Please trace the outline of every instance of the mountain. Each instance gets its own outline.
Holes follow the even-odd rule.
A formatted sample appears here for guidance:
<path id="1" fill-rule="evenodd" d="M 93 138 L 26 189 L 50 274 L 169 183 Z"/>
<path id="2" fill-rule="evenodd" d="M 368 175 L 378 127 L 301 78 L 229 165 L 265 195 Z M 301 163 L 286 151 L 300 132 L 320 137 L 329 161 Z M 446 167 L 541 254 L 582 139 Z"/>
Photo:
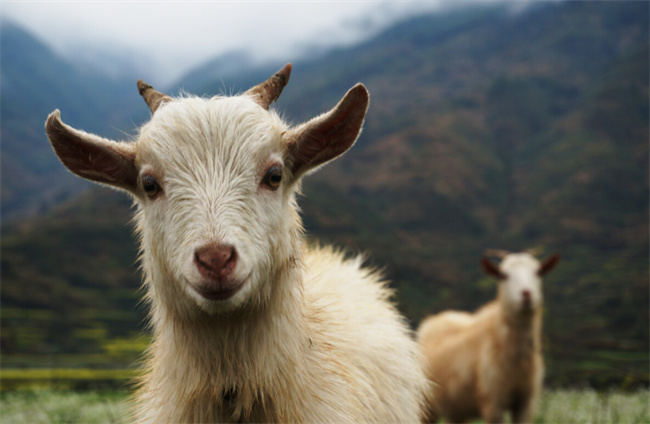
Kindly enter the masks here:
<path id="1" fill-rule="evenodd" d="M 94 74 L 111 79 L 118 84 L 127 83 L 128 89 L 133 92 L 134 81 L 141 79 L 158 86 L 158 81 L 166 79 L 164 73 L 160 73 L 161 66 L 156 58 L 147 52 L 119 45 L 105 45 L 87 44 L 82 41 L 73 46 L 69 46 L 64 54 L 63 59 L 73 61 L 76 70 L 84 74 Z"/>
<path id="2" fill-rule="evenodd" d="M 77 195 L 86 185 L 63 169 L 54 155 L 45 135 L 44 122 L 49 113 L 59 107 L 65 121 L 71 125 L 108 137 L 125 138 L 124 131 L 132 130 L 123 123 L 146 119 L 147 108 L 134 109 L 134 105 L 143 105 L 133 81 L 115 81 L 95 73 L 86 73 L 57 55 L 43 43 L 18 26 L 8 21 L 3 21 L 0 30 L 0 59 L 2 66 L 0 117 L 1 121 L 2 155 L 1 159 L 2 187 L 1 209 L 3 222 L 45 211 L 52 205 Z"/>
<path id="3" fill-rule="evenodd" d="M 108 190 L 90 190 L 70 203 L 57 207 L 47 215 L 3 226 L 2 247 L 2 353 L 4 367 L 21 366 L 35 362 L 43 366 L 66 367 L 70 361 L 76 366 L 84 366 L 84 360 L 96 364 L 97 352 L 104 352 L 122 339 L 130 339 L 134 345 L 142 331 L 141 324 L 144 319 L 144 309 L 138 307 L 140 279 L 136 265 L 137 247 L 129 229 L 129 200 Z M 124 367 L 136 358 L 131 355 L 126 362 L 118 357 L 113 360 Z M 85 353 L 89 359 L 82 358 Z"/>
<path id="4" fill-rule="evenodd" d="M 173 88 L 169 93 L 174 93 L 179 89 L 198 95 L 204 94 L 199 90 L 203 89 L 208 82 L 213 82 L 215 77 L 221 78 L 236 75 L 239 73 L 244 72 L 254 67 L 254 62 L 252 57 L 244 51 L 231 51 L 226 53 L 208 61 L 185 74 L 180 80 L 173 84 Z M 204 92 L 206 94 L 215 95 L 227 90 L 227 87 L 222 87 L 217 91 Z"/>
<path id="5" fill-rule="evenodd" d="M 398 305 L 415 326 L 423 316 L 449 308 L 473 310 L 494 296 L 497 282 L 481 275 L 478 262 L 485 248 L 524 249 L 538 247 L 544 256 L 556 251 L 563 255 L 560 264 L 545 280 L 545 352 L 549 385 L 591 384 L 600 387 L 649 384 L 649 239 L 648 235 L 649 21 L 650 5 L 645 2 L 539 2 L 517 13 L 502 5 L 472 7 L 409 19 L 358 45 L 333 51 L 316 60 L 294 62 L 294 72 L 276 107 L 293 122 L 303 121 L 332 107 L 352 85 L 361 80 L 371 92 L 371 104 L 362 136 L 350 152 L 306 179 L 300 203 L 309 235 L 345 247 L 351 252 L 368 252 L 369 264 L 383 269 L 396 290 Z M 18 364 L 26 354 L 44 351 L 107 354 L 116 343 L 135 339 L 138 327 L 133 289 L 139 284 L 125 201 L 111 191 L 97 189 L 62 205 L 50 214 L 2 227 L 3 363 Z M 275 63 L 208 80 L 211 65 L 192 75 L 196 93 L 238 92 L 265 79 L 282 65 Z M 56 319 L 62 301 L 86 317 L 94 304 L 102 311 L 76 329 L 72 320 Z M 49 317 L 49 325 L 68 329 L 67 348 L 48 331 L 39 331 L 39 316 Z M 30 281 L 46 282 L 36 290 L 23 289 Z"/>

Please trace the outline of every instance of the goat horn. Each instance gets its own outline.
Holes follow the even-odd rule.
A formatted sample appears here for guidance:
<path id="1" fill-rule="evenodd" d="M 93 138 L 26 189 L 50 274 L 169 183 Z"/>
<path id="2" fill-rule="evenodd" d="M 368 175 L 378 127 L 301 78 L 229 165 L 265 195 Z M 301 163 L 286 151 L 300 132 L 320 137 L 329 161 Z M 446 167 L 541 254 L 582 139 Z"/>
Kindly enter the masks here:
<path id="1" fill-rule="evenodd" d="M 270 104 L 278 99 L 283 89 L 287 84 L 289 80 L 292 68 L 292 64 L 288 63 L 271 77 L 266 81 L 251 88 L 244 93 L 246 95 L 252 96 L 254 101 L 265 109 L 269 108 Z"/>
<path id="2" fill-rule="evenodd" d="M 530 248 L 525 250 L 526 253 L 528 253 L 533 256 L 538 256 L 542 254 L 544 250 L 539 247 L 534 247 L 536 248 Z"/>
<path id="3" fill-rule="evenodd" d="M 167 102 L 172 100 L 172 98 L 156 90 L 150 85 L 141 80 L 137 80 L 137 85 L 139 92 L 142 96 L 149 107 L 152 114 L 156 111 L 163 102 Z"/>
<path id="4" fill-rule="evenodd" d="M 486 249 L 485 251 L 485 255 L 493 257 L 501 258 L 502 259 L 506 257 L 504 256 L 510 255 L 508 254 L 512 253 L 506 250 L 498 249 Z"/>

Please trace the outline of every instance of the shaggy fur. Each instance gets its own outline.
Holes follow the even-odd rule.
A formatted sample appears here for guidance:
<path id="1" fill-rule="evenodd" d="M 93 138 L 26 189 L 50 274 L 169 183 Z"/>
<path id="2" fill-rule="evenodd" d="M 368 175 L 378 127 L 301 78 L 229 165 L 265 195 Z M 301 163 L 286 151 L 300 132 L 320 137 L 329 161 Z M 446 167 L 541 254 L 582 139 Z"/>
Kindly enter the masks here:
<path id="1" fill-rule="evenodd" d="M 549 271 L 557 261 L 557 256 L 551 257 L 552 265 L 547 261 L 542 265 L 528 253 L 506 255 L 498 268 L 485 263 L 486 270 L 503 278 L 499 285 L 498 297 L 473 314 L 454 311 L 448 311 L 426 318 L 418 328 L 417 337 L 426 358 L 428 376 L 434 384 L 425 421 L 436 422 L 440 417 L 454 423 L 465 422 L 479 417 L 488 422 L 504 422 L 504 413 L 511 412 L 513 422 L 531 422 L 534 400 L 541 390 L 543 378 L 543 360 L 541 350 L 542 300 L 540 275 Z"/>
<path id="2" fill-rule="evenodd" d="M 427 385 L 418 348 L 403 318 L 389 300 L 391 293 L 378 274 L 361 267 L 361 259 L 347 259 L 330 248 L 306 247 L 295 200 L 301 176 L 346 151 L 356 141 L 367 106 L 367 91 L 359 85 L 350 90 L 335 109 L 296 128 L 290 128 L 272 111 L 267 111 L 250 97 L 178 98 L 156 104 L 151 122 L 142 127 L 136 143 L 117 143 L 74 130 L 61 122 L 57 111 L 47 119 L 48 134 L 63 163 L 79 176 L 130 191 L 139 207 L 136 218 L 153 339 L 145 361 L 146 369 L 134 402 L 134 420 L 139 423 L 222 422 L 418 422 Z M 197 268 L 195 256 L 201 247 L 217 244 L 232 246 L 238 260 L 228 281 L 242 282 L 241 289 L 225 300 L 209 300 L 195 289 L 206 281 Z M 282 169 L 282 182 L 275 190 L 264 184 L 266 172 L 274 167 Z M 155 178 L 161 191 L 145 194 L 146 178 Z M 115 175 L 129 175 L 129 181 L 113 181 Z M 138 177 L 135 186 L 131 181 L 134 169 Z M 76 142 L 74 150 L 60 147 Z M 124 152 L 115 160 L 114 151 Z"/>

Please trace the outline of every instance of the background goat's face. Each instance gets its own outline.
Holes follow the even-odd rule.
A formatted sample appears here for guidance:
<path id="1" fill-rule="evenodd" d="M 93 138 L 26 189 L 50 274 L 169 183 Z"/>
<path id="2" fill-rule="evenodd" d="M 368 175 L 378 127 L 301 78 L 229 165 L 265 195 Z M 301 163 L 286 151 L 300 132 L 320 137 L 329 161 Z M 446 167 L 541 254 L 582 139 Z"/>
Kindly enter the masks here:
<path id="1" fill-rule="evenodd" d="M 482 263 L 486 272 L 500 279 L 499 297 L 505 308 L 514 313 L 531 313 L 541 306 L 543 299 L 541 287 L 541 277 L 554 268 L 559 260 L 559 255 L 555 254 L 540 263 L 531 253 L 510 253 L 505 255 L 498 267 L 485 258 Z"/>
<path id="2" fill-rule="evenodd" d="M 136 145 L 136 163 L 139 173 L 141 218 L 140 223 L 146 249 L 161 249 L 154 257 L 162 262 L 155 265 L 180 287 L 155 287 L 170 300 L 191 299 L 200 307 L 209 312 L 231 310 L 248 301 L 260 302 L 270 296 L 269 282 L 282 266 L 288 265 L 293 258 L 288 239 L 293 228 L 299 225 L 293 206 L 292 184 L 286 161 L 287 145 L 283 137 L 288 128 L 274 113 L 269 113 L 245 97 L 177 100 L 159 109 L 149 124 L 143 127 Z"/>
<path id="3" fill-rule="evenodd" d="M 541 278 L 537 273 L 539 269 L 539 261 L 531 255 L 527 253 L 521 253 L 507 255 L 500 265 L 500 269 L 506 278 L 502 280 L 500 289 L 502 300 L 509 309 L 515 311 L 531 311 L 537 308 L 542 302 Z"/>

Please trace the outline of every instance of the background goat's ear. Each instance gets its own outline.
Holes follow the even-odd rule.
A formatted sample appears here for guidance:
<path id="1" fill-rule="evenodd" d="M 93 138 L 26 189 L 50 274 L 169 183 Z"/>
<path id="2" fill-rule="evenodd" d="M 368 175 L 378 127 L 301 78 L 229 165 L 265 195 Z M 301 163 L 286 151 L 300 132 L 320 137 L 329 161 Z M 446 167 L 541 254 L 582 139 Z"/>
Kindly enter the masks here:
<path id="1" fill-rule="evenodd" d="M 506 278 L 506 277 L 499 269 L 497 265 L 492 262 L 489 258 L 485 257 L 483 257 L 481 261 L 481 263 L 482 267 L 486 274 L 496 277 L 502 280 Z"/>
<path id="2" fill-rule="evenodd" d="M 358 137 L 368 108 L 369 100 L 369 93 L 363 84 L 358 84 L 349 90 L 340 102 L 330 111 L 292 130 L 287 136 L 289 147 L 289 162 L 295 179 L 307 172 L 341 155 L 353 145 Z"/>
<path id="3" fill-rule="evenodd" d="M 47 135 L 58 157 L 69 170 L 82 178 L 116 187 L 135 193 L 137 186 L 137 179 L 138 173 L 134 163 L 135 151 L 133 144 L 119 143 L 77 130 L 63 123 L 60 118 L 60 110 L 56 110 L 48 116 L 45 126 Z"/>
<path id="4" fill-rule="evenodd" d="M 545 275 L 549 272 L 556 266 L 560 259 L 560 255 L 556 253 L 551 256 L 542 262 L 538 271 L 538 275 L 541 276 Z"/>

